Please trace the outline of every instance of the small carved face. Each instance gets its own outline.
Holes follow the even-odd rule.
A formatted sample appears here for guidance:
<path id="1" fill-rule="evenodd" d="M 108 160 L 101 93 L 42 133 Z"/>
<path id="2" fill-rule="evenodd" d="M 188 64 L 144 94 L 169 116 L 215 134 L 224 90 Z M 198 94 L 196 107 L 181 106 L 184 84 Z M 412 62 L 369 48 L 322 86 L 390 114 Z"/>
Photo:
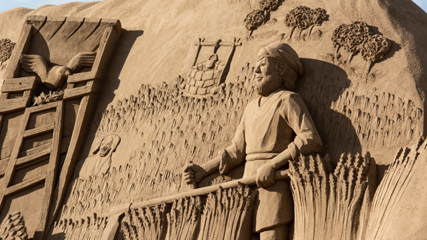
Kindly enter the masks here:
<path id="1" fill-rule="evenodd" d="M 282 78 L 280 74 L 277 69 L 277 64 L 275 59 L 268 56 L 261 50 L 258 56 L 258 59 L 255 70 L 255 76 L 254 85 L 259 95 L 265 96 L 268 95 L 281 87 L 283 83 Z"/>
<path id="2" fill-rule="evenodd" d="M 112 140 L 108 141 L 110 139 L 104 139 L 101 144 L 99 151 L 99 155 L 102 157 L 104 157 L 111 151 L 112 147 L 112 142 L 113 144 Z"/>

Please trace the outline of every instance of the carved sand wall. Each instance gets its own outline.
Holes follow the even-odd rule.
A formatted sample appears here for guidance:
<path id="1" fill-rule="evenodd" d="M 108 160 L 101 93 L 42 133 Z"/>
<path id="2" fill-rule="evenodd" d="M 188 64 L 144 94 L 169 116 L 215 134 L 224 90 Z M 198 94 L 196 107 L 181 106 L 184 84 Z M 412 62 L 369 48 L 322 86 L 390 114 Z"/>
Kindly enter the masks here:
<path id="1" fill-rule="evenodd" d="M 51 21 L 48 25 L 41 24 L 42 19 L 33 19 L 37 42 L 30 46 L 33 52 L 55 64 L 64 65 L 83 48 L 89 52 L 95 51 L 96 46 L 78 45 L 78 36 L 73 30 L 86 32 L 97 39 L 101 34 L 96 30 L 104 20 L 95 21 L 90 17 L 120 19 L 125 29 L 102 80 L 102 93 L 90 124 L 88 138 L 79 141 L 82 147 L 66 164 L 88 159 L 97 141 L 112 134 L 119 136 L 122 141 L 111 158 L 111 166 L 106 173 L 88 177 L 79 177 L 80 169 L 72 164 L 66 165 L 60 187 L 66 195 L 63 204 L 58 204 L 55 231 L 56 236 L 66 238 L 61 232 L 77 232 L 71 236 L 76 239 L 86 234 L 97 239 L 103 228 L 91 230 L 89 223 L 81 221 L 94 214 L 107 217 L 110 210 L 119 205 L 140 202 L 182 191 L 182 167 L 191 161 L 198 164 L 206 162 L 229 144 L 246 105 L 255 95 L 250 84 L 257 51 L 272 42 L 282 41 L 291 45 L 298 53 L 304 65 L 305 75 L 299 80 L 297 90 L 307 105 L 325 145 L 324 152 L 329 154 L 333 165 L 339 163 L 341 154 L 349 152 L 353 154 L 370 152 L 377 162 L 380 179 L 384 170 L 393 160 L 392 155 L 399 147 L 414 143 L 425 131 L 425 82 L 427 57 L 421 54 L 427 50 L 424 40 L 427 35 L 427 16 L 409 0 L 366 1 L 358 0 L 297 1 L 201 0 L 162 1 L 111 0 L 89 3 L 71 3 L 58 6 L 46 6 L 36 10 L 18 9 L 0 13 L 0 39 L 8 38 L 19 44 L 19 28 L 28 15 L 47 15 Z M 212 96 L 193 97 L 191 92 L 183 95 L 175 85 L 177 75 L 182 76 L 179 81 L 193 82 L 189 79 L 195 54 L 194 41 L 201 36 L 211 39 L 241 39 L 242 46 L 235 52 L 225 82 Z M 342 47 L 338 51 L 333 42 L 334 31 L 340 26 L 347 27 L 356 21 L 367 23 L 373 34 L 363 45 L 373 52 L 359 50 L 361 54 L 353 54 Z M 241 177 L 241 169 L 227 176 L 212 176 L 198 185 L 202 187 Z M 73 50 L 68 53 L 45 51 L 57 37 L 65 38 L 65 47 Z M 72 132 L 68 127 L 64 132 L 59 153 L 65 155 L 69 145 L 73 145 Z M 73 101 L 65 111 L 64 119 L 75 119 L 81 102 Z M 19 127 L 19 114 L 12 115 L 3 120 L 11 130 Z M 0 146 L 13 142 L 15 134 L 0 132 Z M 13 147 L 1 148 L 2 160 L 10 157 Z M 31 150 L 32 142 L 26 144 L 21 156 L 35 154 Z M 46 154 L 48 142 L 44 139 L 35 144 Z M 38 102 L 56 100 L 54 94 L 45 94 Z M 24 191 L 24 201 L 38 198 Z M 6 80 L 5 70 L 0 69 L 0 81 Z M 42 120 L 53 117 L 52 113 L 37 117 Z M 30 230 L 35 228 L 33 223 L 38 220 L 27 221 Z M 9 58 L 1 66 L 10 65 L 13 61 Z M 255 13 L 245 23 L 245 17 L 251 12 Z M 72 82 L 73 87 L 82 87 L 80 83 Z M 367 67 L 367 59 L 376 63 Z M 75 178 L 68 183 L 74 170 Z M 69 30 L 72 35 L 60 34 Z M 28 77 L 31 73 L 19 72 Z M 70 96 L 80 92 L 75 89 Z M 6 85 L 11 86 L 11 81 L 5 81 Z"/>

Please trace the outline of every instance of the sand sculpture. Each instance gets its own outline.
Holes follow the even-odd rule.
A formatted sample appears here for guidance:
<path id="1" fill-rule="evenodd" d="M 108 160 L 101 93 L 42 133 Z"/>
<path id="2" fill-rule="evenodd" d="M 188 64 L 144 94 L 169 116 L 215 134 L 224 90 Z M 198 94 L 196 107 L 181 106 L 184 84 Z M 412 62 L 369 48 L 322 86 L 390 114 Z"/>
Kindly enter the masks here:
<path id="1" fill-rule="evenodd" d="M 94 155 L 90 156 L 85 159 L 80 161 L 81 169 L 79 177 L 82 178 L 89 177 L 89 176 L 105 174 L 109 171 L 112 161 L 112 155 L 115 150 L 120 142 L 120 137 L 116 135 L 111 135 L 103 138 L 102 139 L 99 144 L 93 152 Z"/>
<path id="2" fill-rule="evenodd" d="M 275 0 L 162 1 L 111 0 L 86 3 L 75 2 L 56 6 L 45 6 L 35 10 L 20 8 L 0 13 L 0 201 L 0 239 L 34 239 L 38 240 L 93 239 L 222 239 L 346 239 L 350 240 L 399 239 L 424 239 L 427 234 L 427 208 L 422 200 L 427 197 L 425 168 L 427 164 L 425 110 L 427 50 L 424 40 L 427 36 L 427 14 L 409 0 L 368 1 L 354 0 L 301 1 Z"/>

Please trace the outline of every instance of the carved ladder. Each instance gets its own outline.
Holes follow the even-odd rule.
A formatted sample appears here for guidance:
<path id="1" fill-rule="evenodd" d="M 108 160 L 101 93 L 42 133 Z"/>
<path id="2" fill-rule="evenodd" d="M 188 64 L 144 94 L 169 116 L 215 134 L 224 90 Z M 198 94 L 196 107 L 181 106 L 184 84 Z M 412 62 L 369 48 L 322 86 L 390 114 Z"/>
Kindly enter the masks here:
<path id="1" fill-rule="evenodd" d="M 58 101 L 39 106 L 26 108 L 22 120 L 7 166 L 4 172 L 0 172 L 0 174 L 4 174 L 0 187 L 0 209 L 2 209 L 6 197 L 18 193 L 36 185 L 44 182 L 44 190 L 43 203 L 40 216 L 39 229 L 44 229 L 47 219 L 48 212 L 54 187 L 55 180 L 57 173 L 58 161 L 60 153 L 61 140 L 62 136 L 63 108 L 63 101 Z M 20 152 L 25 139 L 48 133 L 53 132 L 51 140 L 51 146 L 45 150 L 35 152 L 26 156 L 20 157 Z M 15 173 L 17 169 L 26 168 L 45 160 L 48 156 L 48 163 L 44 169 L 43 173 L 19 183 L 12 185 Z M 28 129 L 28 125 L 31 115 L 52 109 L 56 109 L 54 116 L 54 123 L 50 122 L 37 127 Z"/>

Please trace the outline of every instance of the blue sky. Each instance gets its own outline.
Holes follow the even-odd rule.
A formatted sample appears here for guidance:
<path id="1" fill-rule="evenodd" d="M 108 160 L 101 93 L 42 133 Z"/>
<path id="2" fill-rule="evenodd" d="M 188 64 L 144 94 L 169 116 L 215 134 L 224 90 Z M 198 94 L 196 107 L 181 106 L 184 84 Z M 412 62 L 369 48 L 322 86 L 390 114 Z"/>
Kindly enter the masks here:
<path id="1" fill-rule="evenodd" d="M 41 6 L 48 4 L 54 5 L 58 5 L 70 2 L 84 2 L 101 1 L 99 0 L 0 0 L 0 12 L 2 12 L 13 8 L 20 7 L 24 7 L 28 8 L 35 9 Z"/>
<path id="2" fill-rule="evenodd" d="M 12 8 L 21 7 L 25 7 L 34 9 L 47 4 L 59 5 L 64 3 L 71 2 L 85 2 L 96 1 L 94 0 L 0 0 L 0 12 L 2 12 Z M 412 0 L 418 5 L 427 12 L 427 0 Z"/>
<path id="3" fill-rule="evenodd" d="M 412 0 L 425 11 L 427 12 L 427 0 Z"/>

